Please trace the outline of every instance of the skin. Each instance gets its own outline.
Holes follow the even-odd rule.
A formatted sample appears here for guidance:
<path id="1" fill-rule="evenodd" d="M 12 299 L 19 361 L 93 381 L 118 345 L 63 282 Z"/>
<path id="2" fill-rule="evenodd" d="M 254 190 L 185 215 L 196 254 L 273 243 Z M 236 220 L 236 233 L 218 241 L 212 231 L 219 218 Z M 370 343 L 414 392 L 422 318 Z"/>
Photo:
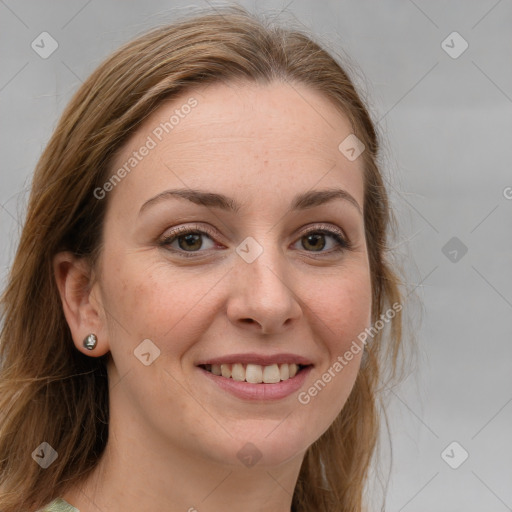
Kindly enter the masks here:
<path id="1" fill-rule="evenodd" d="M 105 453 L 92 475 L 62 497 L 83 512 L 157 510 L 215 512 L 237 505 L 247 512 L 266 510 L 274 512 L 290 511 L 292 496 L 306 449 L 328 429 L 346 402 L 358 372 L 362 351 L 305 406 L 298 401 L 296 393 L 277 401 L 248 402 L 228 394 L 202 375 L 195 364 L 201 359 L 243 352 L 270 354 L 289 352 L 308 357 L 315 365 L 301 390 L 306 390 L 346 352 L 359 333 L 371 323 L 371 283 L 363 216 L 349 201 L 339 199 L 301 211 L 290 211 L 292 197 L 305 191 L 342 187 L 364 208 L 362 158 L 350 162 L 337 147 L 352 132 L 349 122 L 320 94 L 303 85 L 217 84 L 188 92 L 164 104 L 148 118 L 117 155 L 111 171 L 115 172 L 146 141 L 152 130 L 193 97 L 199 102 L 103 200 L 109 200 L 104 229 L 104 246 L 97 268 L 92 270 L 67 252 L 55 257 L 55 272 L 66 316 L 77 349 L 94 358 L 110 352 L 109 374 L 111 410 L 110 435 Z M 227 195 L 243 205 L 238 214 L 195 204 L 185 199 L 171 198 L 157 202 L 138 215 L 143 203 L 170 188 L 195 188 Z M 158 241 L 178 226 L 210 228 L 215 236 L 203 235 L 201 248 L 186 259 L 187 245 L 175 240 L 170 247 L 160 247 Z M 342 230 L 353 246 L 351 250 L 334 251 L 338 242 L 330 235 L 321 236 L 317 251 L 303 232 L 316 227 Z M 250 235 L 263 247 L 263 253 L 249 265 L 234 250 Z M 133 353 L 144 339 L 149 339 L 160 349 L 160 356 L 146 367 Z M 262 456 L 253 467 L 245 467 L 237 457 L 238 451 L 250 441 Z M 81 340 L 93 331 L 98 337 L 98 346 L 91 352 L 84 349 Z"/>

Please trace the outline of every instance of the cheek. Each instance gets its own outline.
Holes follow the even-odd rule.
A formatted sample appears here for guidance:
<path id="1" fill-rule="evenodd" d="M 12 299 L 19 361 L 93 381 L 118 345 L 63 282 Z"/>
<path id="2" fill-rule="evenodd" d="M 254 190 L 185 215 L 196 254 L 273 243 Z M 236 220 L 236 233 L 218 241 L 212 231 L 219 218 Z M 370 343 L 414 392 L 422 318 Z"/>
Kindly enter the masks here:
<path id="1" fill-rule="evenodd" d="M 364 267 L 347 269 L 338 275 L 318 281 L 314 294 L 309 293 L 309 304 L 317 317 L 320 327 L 325 334 L 324 338 L 331 360 L 335 359 L 338 355 L 346 350 L 357 337 L 369 324 L 371 316 L 371 282 L 368 269 Z M 320 281 L 324 285 L 319 287 Z"/>
<path id="2" fill-rule="evenodd" d="M 310 383 L 311 384 L 299 398 L 299 402 L 306 407 L 322 411 L 310 425 L 316 435 L 325 430 L 341 411 L 352 389 L 358 373 L 363 352 L 363 345 L 358 339 L 358 335 L 370 325 L 371 313 L 371 281 L 368 269 L 361 265 L 360 269 L 354 268 L 324 281 L 325 286 L 314 295 L 310 295 L 309 301 L 312 311 L 310 322 L 316 325 L 316 338 L 321 339 L 325 357 Z"/>
<path id="3" fill-rule="evenodd" d="M 110 324 L 113 329 L 112 350 L 114 354 L 125 349 L 133 350 L 143 339 L 150 339 L 155 343 L 163 355 L 178 355 L 187 349 L 187 340 L 193 339 L 206 330 L 211 321 L 212 307 L 208 308 L 208 292 L 219 279 L 211 275 L 206 279 L 195 274 L 184 272 L 169 272 L 169 268 L 155 263 L 150 267 L 135 258 L 133 262 L 125 262 L 110 273 L 106 282 L 107 297 L 106 308 L 111 314 Z"/>

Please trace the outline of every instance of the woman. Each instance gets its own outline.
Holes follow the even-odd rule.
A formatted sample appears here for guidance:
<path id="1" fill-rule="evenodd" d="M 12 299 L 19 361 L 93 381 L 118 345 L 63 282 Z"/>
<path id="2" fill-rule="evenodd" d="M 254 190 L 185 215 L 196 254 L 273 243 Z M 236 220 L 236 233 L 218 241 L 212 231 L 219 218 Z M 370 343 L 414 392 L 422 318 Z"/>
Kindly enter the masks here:
<path id="1" fill-rule="evenodd" d="M 82 86 L 68 106 L 36 169 L 27 217 L 3 299 L 0 461 L 0 508 L 3 512 L 38 511 L 224 510 L 233 504 L 245 511 L 363 511 L 363 494 L 379 430 L 378 406 L 383 374 L 394 376 L 401 348 L 401 296 L 397 275 L 387 260 L 387 238 L 392 215 L 377 162 L 378 140 L 370 117 L 348 76 L 334 59 L 304 34 L 266 26 L 238 7 L 194 17 L 153 31 L 125 45 L 104 62 Z"/>

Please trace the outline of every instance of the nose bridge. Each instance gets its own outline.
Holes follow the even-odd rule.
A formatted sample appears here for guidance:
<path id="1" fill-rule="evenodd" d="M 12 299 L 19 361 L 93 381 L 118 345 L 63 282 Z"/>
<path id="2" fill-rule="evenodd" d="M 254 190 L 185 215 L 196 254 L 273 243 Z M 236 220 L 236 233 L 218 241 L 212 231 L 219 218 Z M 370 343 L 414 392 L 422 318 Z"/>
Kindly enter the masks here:
<path id="1" fill-rule="evenodd" d="M 301 308 L 297 301 L 289 275 L 285 256 L 271 234 L 266 233 L 258 238 L 248 237 L 236 248 L 238 257 L 235 264 L 233 285 L 228 312 L 231 316 L 232 321 L 247 323 L 249 319 L 258 324 L 267 332 L 278 330 L 292 319 L 300 315 Z"/>

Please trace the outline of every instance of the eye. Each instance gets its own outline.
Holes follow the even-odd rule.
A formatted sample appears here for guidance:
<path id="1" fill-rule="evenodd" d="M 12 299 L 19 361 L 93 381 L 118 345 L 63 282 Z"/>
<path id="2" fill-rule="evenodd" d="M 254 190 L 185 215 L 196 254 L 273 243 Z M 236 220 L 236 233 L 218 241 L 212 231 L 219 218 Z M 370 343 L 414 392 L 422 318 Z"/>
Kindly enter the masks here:
<path id="1" fill-rule="evenodd" d="M 296 244 L 301 243 L 302 247 L 308 252 L 325 253 L 331 253 L 339 251 L 348 250 L 351 248 L 351 244 L 345 237 L 341 231 L 323 228 L 313 228 L 304 233 L 296 243 Z"/>
<path id="2" fill-rule="evenodd" d="M 185 257 L 194 257 L 196 253 L 200 253 L 219 246 L 213 240 L 215 234 L 206 228 L 200 228 L 193 225 L 191 226 L 183 226 L 175 229 L 159 241 L 159 246 L 163 247 Z M 341 230 L 317 226 L 305 232 L 297 241 L 294 245 L 301 243 L 302 247 L 298 250 L 304 249 L 308 252 L 323 254 L 330 254 L 345 250 L 350 250 L 352 246 Z M 208 243 L 203 242 L 206 237 Z"/>
<path id="3" fill-rule="evenodd" d="M 190 256 L 186 253 L 204 252 L 199 249 L 211 249 L 215 247 L 215 244 L 212 238 L 213 234 L 204 229 L 199 229 L 193 226 L 186 226 L 175 229 L 159 241 L 159 245 L 173 251 L 178 252 L 185 256 Z M 205 247 L 204 238 L 205 236 L 209 241 L 210 245 Z"/>

